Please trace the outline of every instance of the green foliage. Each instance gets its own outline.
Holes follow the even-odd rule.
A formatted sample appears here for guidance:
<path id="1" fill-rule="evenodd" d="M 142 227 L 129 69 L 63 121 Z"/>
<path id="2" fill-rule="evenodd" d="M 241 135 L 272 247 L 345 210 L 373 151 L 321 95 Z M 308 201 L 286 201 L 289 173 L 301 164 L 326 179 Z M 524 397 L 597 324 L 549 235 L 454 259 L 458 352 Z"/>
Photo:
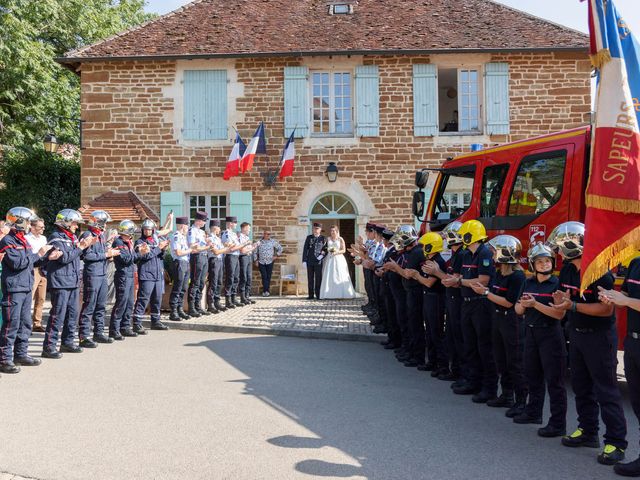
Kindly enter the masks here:
<path id="1" fill-rule="evenodd" d="M 144 0 L 0 0 L 0 146 L 38 145 L 49 128 L 46 122 L 46 117 L 79 117 L 79 77 L 53 60 L 68 52 L 93 43 L 146 21 L 154 16 L 143 12 Z M 75 122 L 59 121 L 53 128 L 59 140 L 78 144 L 78 130 Z"/>
<path id="2" fill-rule="evenodd" d="M 46 154 L 42 148 L 32 148 L 10 149 L 0 163 L 0 180 L 4 185 L 4 189 L 0 190 L 0 218 L 4 218 L 6 211 L 15 206 L 24 206 L 35 210 L 38 216 L 44 218 L 47 225 L 52 225 L 57 212 L 64 208 L 79 208 L 80 188 L 80 164 L 74 159 L 69 160 L 55 154 Z"/>

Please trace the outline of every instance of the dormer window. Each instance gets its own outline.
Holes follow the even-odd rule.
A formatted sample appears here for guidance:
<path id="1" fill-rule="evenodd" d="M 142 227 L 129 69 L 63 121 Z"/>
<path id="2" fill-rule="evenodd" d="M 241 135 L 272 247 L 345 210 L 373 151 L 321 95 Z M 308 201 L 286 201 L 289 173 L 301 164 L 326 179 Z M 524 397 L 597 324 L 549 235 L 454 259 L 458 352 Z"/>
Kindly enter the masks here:
<path id="1" fill-rule="evenodd" d="M 345 15 L 353 13 L 353 5 L 348 3 L 339 3 L 335 4 L 329 5 L 329 15 Z"/>

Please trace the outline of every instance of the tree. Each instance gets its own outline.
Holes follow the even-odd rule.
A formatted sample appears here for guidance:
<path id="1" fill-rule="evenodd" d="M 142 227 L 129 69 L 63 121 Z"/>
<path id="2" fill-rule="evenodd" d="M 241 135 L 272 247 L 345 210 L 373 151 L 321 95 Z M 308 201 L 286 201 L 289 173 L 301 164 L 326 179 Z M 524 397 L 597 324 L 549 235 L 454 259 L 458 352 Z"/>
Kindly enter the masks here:
<path id="1" fill-rule="evenodd" d="M 40 143 L 49 128 L 45 120 L 49 117 L 79 117 L 79 79 L 77 75 L 57 63 L 55 59 L 70 51 L 93 43 L 146 21 L 156 15 L 144 13 L 144 0 L 0 0 L 0 147 L 33 146 Z M 54 126 L 56 134 L 60 139 L 75 143 L 79 142 L 77 127 L 74 123 L 61 121 Z"/>

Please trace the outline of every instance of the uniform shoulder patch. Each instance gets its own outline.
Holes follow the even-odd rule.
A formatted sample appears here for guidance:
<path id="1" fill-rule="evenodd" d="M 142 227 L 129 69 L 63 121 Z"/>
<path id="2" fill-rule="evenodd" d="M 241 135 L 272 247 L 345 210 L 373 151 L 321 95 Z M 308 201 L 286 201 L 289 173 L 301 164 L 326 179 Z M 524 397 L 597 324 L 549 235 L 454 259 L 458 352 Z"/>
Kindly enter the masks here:
<path id="1" fill-rule="evenodd" d="M 486 267 L 490 266 L 491 262 L 491 259 L 484 259 L 482 260 L 482 264 L 485 268 Z"/>

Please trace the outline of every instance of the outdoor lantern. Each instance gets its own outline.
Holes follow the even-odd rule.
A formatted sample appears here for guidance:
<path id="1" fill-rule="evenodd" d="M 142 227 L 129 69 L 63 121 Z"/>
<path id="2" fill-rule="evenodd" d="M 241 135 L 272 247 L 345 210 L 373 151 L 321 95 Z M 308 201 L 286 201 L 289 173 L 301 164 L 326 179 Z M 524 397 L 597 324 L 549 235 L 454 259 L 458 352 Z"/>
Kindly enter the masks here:
<path id="1" fill-rule="evenodd" d="M 327 167 L 325 171 L 325 174 L 330 182 L 332 183 L 336 181 L 338 176 L 339 171 L 337 166 L 334 162 L 330 162 Z"/>
<path id="2" fill-rule="evenodd" d="M 43 142 L 44 148 L 46 152 L 51 153 L 56 153 L 58 149 L 59 145 L 59 144 L 56 137 L 51 132 L 44 137 Z"/>

